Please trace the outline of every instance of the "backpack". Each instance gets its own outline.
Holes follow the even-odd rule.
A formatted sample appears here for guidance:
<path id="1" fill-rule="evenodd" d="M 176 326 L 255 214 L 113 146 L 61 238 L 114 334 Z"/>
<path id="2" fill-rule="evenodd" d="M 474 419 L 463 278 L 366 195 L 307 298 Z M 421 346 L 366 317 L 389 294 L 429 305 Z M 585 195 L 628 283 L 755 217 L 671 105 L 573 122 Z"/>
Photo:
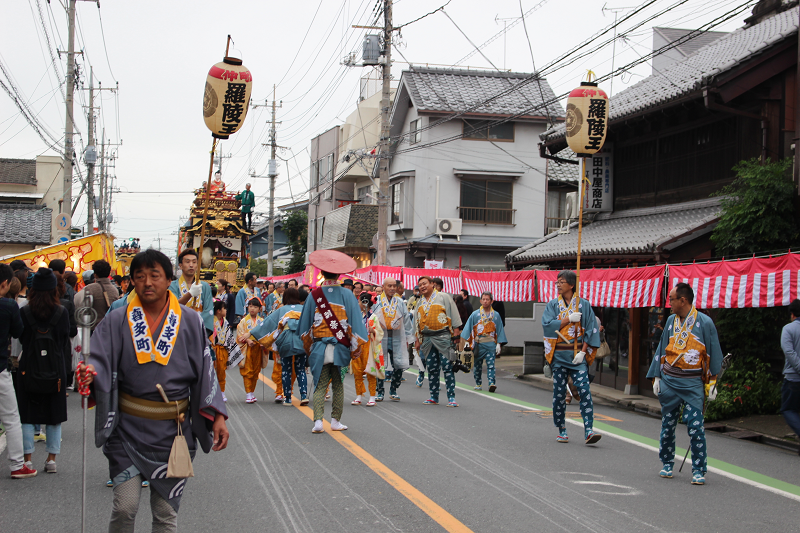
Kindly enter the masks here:
<path id="1" fill-rule="evenodd" d="M 64 309 L 61 305 L 57 307 L 45 329 L 36 320 L 29 306 L 25 306 L 22 310 L 26 317 L 28 324 L 32 325 L 35 329 L 30 342 L 30 350 L 25 350 L 21 359 L 20 370 L 24 389 L 29 393 L 36 394 L 51 394 L 60 392 L 62 384 L 61 376 L 64 366 L 62 356 L 63 347 L 59 345 L 55 333 L 55 329 L 60 320 Z"/>

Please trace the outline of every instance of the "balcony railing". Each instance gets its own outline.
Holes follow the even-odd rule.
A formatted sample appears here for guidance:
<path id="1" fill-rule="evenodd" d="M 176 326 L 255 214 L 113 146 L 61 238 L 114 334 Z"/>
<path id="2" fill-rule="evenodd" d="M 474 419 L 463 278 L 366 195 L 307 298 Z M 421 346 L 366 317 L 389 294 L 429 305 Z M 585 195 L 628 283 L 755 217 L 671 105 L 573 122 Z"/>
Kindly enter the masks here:
<path id="1" fill-rule="evenodd" d="M 549 234 L 560 230 L 563 223 L 570 219 L 564 218 L 556 218 L 546 217 L 546 233 L 544 234 Z"/>
<path id="2" fill-rule="evenodd" d="M 515 209 L 480 208 L 478 207 L 459 207 L 460 213 L 460 218 L 466 223 L 494 224 L 499 225 L 515 225 Z"/>

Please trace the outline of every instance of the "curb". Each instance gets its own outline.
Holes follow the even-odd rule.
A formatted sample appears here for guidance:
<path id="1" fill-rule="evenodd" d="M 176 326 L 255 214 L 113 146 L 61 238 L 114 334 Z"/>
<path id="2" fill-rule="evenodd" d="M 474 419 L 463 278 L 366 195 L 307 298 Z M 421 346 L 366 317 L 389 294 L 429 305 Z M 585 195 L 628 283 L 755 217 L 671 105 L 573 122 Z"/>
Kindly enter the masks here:
<path id="1" fill-rule="evenodd" d="M 796 453 L 800 451 L 800 444 L 775 436 L 757 432 L 721 421 L 708 423 L 705 429 L 729 437 L 775 447 Z M 644 401 L 640 398 L 618 398 L 593 389 L 592 394 L 593 399 L 600 399 L 605 403 L 620 409 L 637 412 L 661 420 L 661 409 L 660 404 L 653 405 L 653 401 Z M 525 381 L 538 388 L 545 390 L 552 390 L 552 381 L 540 374 L 518 374 L 514 376 L 519 380 Z"/>
<path id="2" fill-rule="evenodd" d="M 592 395 L 593 399 L 599 399 L 614 406 L 624 410 L 633 411 L 659 419 L 661 418 L 661 409 L 660 404 L 654 406 L 652 401 L 643 400 L 642 397 L 628 398 L 616 398 L 599 391 L 592 389 Z M 552 390 L 552 381 L 539 374 L 517 374 L 516 378 L 520 380 L 525 381 L 540 389 L 548 390 Z"/>

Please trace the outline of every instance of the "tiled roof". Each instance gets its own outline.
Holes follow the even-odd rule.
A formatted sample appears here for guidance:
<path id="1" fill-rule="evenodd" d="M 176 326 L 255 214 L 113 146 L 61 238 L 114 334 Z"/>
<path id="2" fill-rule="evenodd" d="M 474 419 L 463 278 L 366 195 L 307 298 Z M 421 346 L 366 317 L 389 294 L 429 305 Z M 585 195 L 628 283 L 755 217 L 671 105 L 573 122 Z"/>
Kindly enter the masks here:
<path id="1" fill-rule="evenodd" d="M 545 108 L 532 110 L 544 102 L 555 100 L 555 95 L 546 80 L 530 81 L 531 74 L 519 73 L 449 69 L 423 68 L 415 67 L 411 70 L 403 71 L 401 81 L 406 83 L 413 103 L 421 112 L 465 112 L 469 114 L 502 115 L 512 115 L 529 112 L 531 116 L 546 116 Z M 560 103 L 556 101 L 549 105 L 549 112 L 552 117 L 562 118 L 566 115 Z M 521 83 L 525 83 L 521 88 L 499 97 L 495 97 Z"/>
<path id="2" fill-rule="evenodd" d="M 742 62 L 769 49 L 776 44 L 796 34 L 798 30 L 798 6 L 781 13 L 771 16 L 752 26 L 739 29 L 724 36 L 701 48 L 684 60 L 669 66 L 659 73 L 655 73 L 623 91 L 612 96 L 610 101 L 609 122 L 614 122 L 642 112 L 649 108 L 664 104 L 697 91 L 712 78 L 731 69 Z M 542 139 L 552 140 L 565 137 L 565 128 L 563 123 L 541 134 Z"/>
<path id="3" fill-rule="evenodd" d="M 363 248 L 369 248 L 378 229 L 378 206 L 369 204 L 351 204 L 328 212 L 325 216 L 322 239 L 318 247 L 320 249 Z"/>
<path id="4" fill-rule="evenodd" d="M 0 183 L 6 184 L 37 185 L 36 174 L 36 160 L 0 158 Z"/>
<path id="5" fill-rule="evenodd" d="M 30 244 L 50 244 L 50 238 L 52 215 L 52 209 L 47 208 L 37 205 L 9 204 L 0 204 L 0 242 L 7 243 Z"/>
<path id="6" fill-rule="evenodd" d="M 565 163 L 553 160 L 547 160 L 547 176 L 548 180 L 566 182 L 577 185 L 580 174 L 580 165 L 576 164 Z M 568 146 L 554 156 L 564 159 L 572 160 L 579 163 L 577 156 Z"/>
<path id="7" fill-rule="evenodd" d="M 719 218 L 721 208 L 718 198 L 714 198 L 653 208 L 645 208 L 601 214 L 590 224 L 584 223 L 582 234 L 582 256 L 603 255 L 638 255 L 651 254 L 661 250 L 669 250 L 699 236 L 698 232 L 708 231 Z M 571 225 L 569 234 L 552 233 L 507 255 L 505 260 L 514 263 L 552 260 L 562 258 L 567 259 L 576 256 L 578 235 L 576 222 Z"/>
<path id="8" fill-rule="evenodd" d="M 705 46 L 727 34 L 727 32 L 721 32 L 707 31 L 683 43 L 676 47 L 684 56 L 688 56 Z M 659 27 L 654 27 L 653 30 L 661 34 L 668 42 L 673 42 L 685 36 L 694 30 Z"/>

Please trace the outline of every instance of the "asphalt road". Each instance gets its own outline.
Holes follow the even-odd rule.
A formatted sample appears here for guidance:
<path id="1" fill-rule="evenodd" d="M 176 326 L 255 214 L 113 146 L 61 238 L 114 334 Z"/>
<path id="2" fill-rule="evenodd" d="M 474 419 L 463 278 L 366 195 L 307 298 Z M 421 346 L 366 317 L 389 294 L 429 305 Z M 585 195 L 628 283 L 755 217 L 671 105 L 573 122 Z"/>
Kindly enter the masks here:
<path id="1" fill-rule="evenodd" d="M 660 420 L 596 404 L 596 428 L 605 435 L 596 446 L 584 446 L 577 406 L 570 406 L 576 420 L 568 425 L 572 443 L 559 445 L 549 412 L 550 394 L 499 371 L 497 394 L 472 392 L 472 378 L 459 373 L 458 408 L 423 405 L 428 386 L 418 389 L 410 372 L 400 390 L 401 402 L 384 401 L 373 408 L 349 405 L 355 395 L 352 376 L 347 375 L 344 421 L 351 429 L 343 433 L 311 434 L 310 409 L 273 404 L 271 388 L 259 384 L 257 405 L 245 405 L 241 380 L 236 372 L 228 377 L 230 444 L 226 450 L 196 457 L 194 478 L 187 483 L 179 516 L 179 531 L 274 532 L 429 532 L 448 531 L 531 532 L 583 531 L 604 532 L 697 531 L 751 532 L 755 529 L 797 531 L 797 505 L 800 500 L 800 456 L 781 450 L 708 432 L 711 468 L 704 486 L 691 486 L 689 466 L 670 480 L 660 479 L 657 448 Z M 70 396 L 70 420 L 65 424 L 57 474 L 18 481 L 0 475 L 0 532 L 63 532 L 80 530 L 81 475 L 81 423 L 79 397 Z M 92 445 L 88 454 L 88 531 L 106 531 L 113 491 L 105 486 L 108 466 L 101 452 Z M 149 531 L 149 499 L 143 496 L 136 531 Z M 34 466 L 41 469 L 46 455 L 43 443 L 36 444 Z M 689 443 L 683 425 L 678 429 L 678 447 Z M 326 420 L 330 415 L 330 402 L 326 402 Z"/>

